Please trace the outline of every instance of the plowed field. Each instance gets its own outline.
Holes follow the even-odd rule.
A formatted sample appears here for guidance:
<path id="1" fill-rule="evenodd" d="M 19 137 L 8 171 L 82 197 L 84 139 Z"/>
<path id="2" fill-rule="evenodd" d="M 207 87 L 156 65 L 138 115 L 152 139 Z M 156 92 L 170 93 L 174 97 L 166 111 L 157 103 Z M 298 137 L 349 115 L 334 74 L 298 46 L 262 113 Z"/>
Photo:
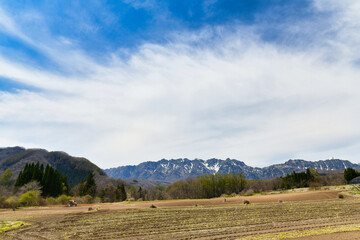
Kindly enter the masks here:
<path id="1" fill-rule="evenodd" d="M 327 199 L 315 200 L 289 201 L 290 196 L 296 200 L 302 199 L 303 194 L 291 194 L 281 195 L 281 199 L 288 199 L 281 203 L 278 202 L 279 196 L 260 196 L 247 198 L 253 203 L 249 205 L 240 204 L 243 198 L 232 198 L 225 202 L 221 199 L 201 200 L 167 201 L 151 203 L 121 204 L 106 204 L 98 205 L 99 211 L 87 211 L 88 206 L 77 208 L 67 208 L 27 209 L 16 211 L 12 217 L 5 212 L 0 212 L 0 216 L 4 216 L 8 219 L 17 220 L 23 219 L 32 225 L 0 235 L 1 239 L 195 239 L 283 239 L 289 237 L 297 237 L 347 231 L 352 231 L 343 235 L 343 239 L 352 234 L 350 239 L 355 239 L 358 233 L 353 230 L 360 230 L 360 199 L 354 198 L 336 199 L 337 192 L 333 191 L 327 192 L 314 192 L 313 197 L 320 196 L 327 196 Z M 158 208 L 148 208 L 149 204 L 155 204 Z M 33 215 L 33 218 L 22 219 Z"/>

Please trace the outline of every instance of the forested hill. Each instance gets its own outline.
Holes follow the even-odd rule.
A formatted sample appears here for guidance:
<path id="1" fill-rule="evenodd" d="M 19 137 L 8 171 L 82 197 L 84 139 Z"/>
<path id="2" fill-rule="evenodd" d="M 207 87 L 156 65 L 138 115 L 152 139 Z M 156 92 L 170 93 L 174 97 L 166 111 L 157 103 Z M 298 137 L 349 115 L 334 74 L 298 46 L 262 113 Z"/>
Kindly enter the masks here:
<path id="1" fill-rule="evenodd" d="M 62 174 L 67 176 L 68 182 L 71 186 L 78 184 L 82 179 L 86 180 L 87 177 L 90 172 L 94 172 L 101 176 L 106 176 L 106 173 L 97 166 L 88 160 L 84 158 L 77 157 L 73 157 L 63 152 L 49 152 L 43 149 L 27 149 L 20 147 L 11 147 L 7 148 L 0 148 L 0 175 L 9 168 L 10 168 L 16 177 L 24 167 L 26 163 L 31 162 L 38 162 L 45 166 L 48 164 L 54 168 L 60 171 Z"/>
<path id="2" fill-rule="evenodd" d="M 228 159 L 224 160 L 216 159 L 203 160 L 199 159 L 192 160 L 186 159 L 174 159 L 168 160 L 164 159 L 157 162 L 145 162 L 135 166 L 124 166 L 116 168 L 112 168 L 103 170 L 111 177 L 116 178 L 128 179 L 131 178 L 144 179 L 159 180 L 172 182 L 202 175 L 219 173 L 223 174 L 232 173 L 242 173 L 246 179 L 270 179 L 276 177 L 285 176 L 293 171 L 298 172 L 304 171 L 308 168 L 315 168 L 319 171 L 328 171 L 345 169 L 350 167 L 360 169 L 360 165 L 351 163 L 350 161 L 337 159 L 315 161 L 315 162 L 300 160 L 290 160 L 282 164 L 272 165 L 268 167 L 260 168 L 252 167 L 248 166 L 243 162 L 233 159 Z"/>

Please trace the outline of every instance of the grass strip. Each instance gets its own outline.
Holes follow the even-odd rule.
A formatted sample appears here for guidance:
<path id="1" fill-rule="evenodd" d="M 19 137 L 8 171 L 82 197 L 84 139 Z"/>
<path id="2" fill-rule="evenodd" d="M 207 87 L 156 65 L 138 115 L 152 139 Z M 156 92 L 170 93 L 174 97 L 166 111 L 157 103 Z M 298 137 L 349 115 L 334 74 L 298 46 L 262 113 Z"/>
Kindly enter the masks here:
<path id="1" fill-rule="evenodd" d="M 0 233 L 1 233 L 11 230 L 16 229 L 18 228 L 27 226 L 28 224 L 22 221 L 8 221 L 4 222 L 0 222 Z"/>

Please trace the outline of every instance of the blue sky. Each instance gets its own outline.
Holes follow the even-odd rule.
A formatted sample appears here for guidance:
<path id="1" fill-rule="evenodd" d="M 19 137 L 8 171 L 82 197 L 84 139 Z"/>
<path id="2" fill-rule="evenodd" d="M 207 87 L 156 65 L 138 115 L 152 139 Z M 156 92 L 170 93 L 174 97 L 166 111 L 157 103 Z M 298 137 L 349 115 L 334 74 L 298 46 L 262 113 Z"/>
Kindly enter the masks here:
<path id="1" fill-rule="evenodd" d="M 254 166 L 263 166 L 284 161 L 290 158 L 302 158 L 314 160 L 336 157 L 358 162 L 360 129 L 357 124 L 360 117 L 358 105 L 358 89 L 360 26 L 360 4 L 354 0 L 337 1 L 333 0 L 205 0 L 199 1 L 177 0 L 124 0 L 120 1 L 1 1 L 0 9 L 0 145 L 4 147 L 16 145 L 66 151 L 73 155 L 86 157 L 103 168 L 165 158 L 235 158 Z"/>
<path id="2" fill-rule="evenodd" d="M 100 63 L 107 60 L 108 55 L 121 49 L 133 51 L 138 47 L 146 43 L 163 44 L 173 41 L 173 35 L 191 31 L 195 34 L 205 28 L 221 27 L 229 31 L 236 31 L 237 25 L 254 26 L 261 25 L 265 27 L 259 30 L 259 34 L 266 41 L 280 42 L 288 40 L 283 38 L 282 24 L 314 18 L 316 14 L 311 10 L 309 1 L 299 0 L 251 0 L 243 1 L 233 0 L 217 1 L 213 0 L 193 1 L 178 0 L 166 1 L 145 0 L 143 1 L 131 0 L 123 1 L 90 1 L 86 2 L 70 1 L 6 1 L 2 3 L 2 10 L 15 18 L 16 23 L 20 23 L 22 32 L 35 40 L 41 41 L 51 38 L 70 42 L 88 55 L 95 58 Z M 52 59 L 45 55 L 35 46 L 13 35 L 3 32 L 0 39 L 3 53 L 17 58 L 21 57 L 24 61 L 28 61 L 47 69 L 62 70 Z M 220 33 L 215 37 L 222 38 Z"/>

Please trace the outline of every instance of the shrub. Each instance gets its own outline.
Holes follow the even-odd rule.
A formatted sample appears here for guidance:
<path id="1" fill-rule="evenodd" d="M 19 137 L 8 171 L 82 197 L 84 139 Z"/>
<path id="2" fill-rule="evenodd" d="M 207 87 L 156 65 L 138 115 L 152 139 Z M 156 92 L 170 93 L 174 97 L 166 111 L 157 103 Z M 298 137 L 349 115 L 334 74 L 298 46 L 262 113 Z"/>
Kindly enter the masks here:
<path id="1" fill-rule="evenodd" d="M 29 191 L 21 195 L 19 199 L 19 203 L 24 206 L 36 206 L 38 205 L 38 201 L 40 197 L 40 192 L 36 191 Z"/>
<path id="2" fill-rule="evenodd" d="M 4 207 L 8 208 L 12 208 L 13 210 L 17 208 L 19 206 L 18 197 L 14 196 L 12 196 L 8 198 L 4 203 Z"/>
<path id="3" fill-rule="evenodd" d="M 250 201 L 248 200 L 244 200 L 244 204 L 246 205 L 250 204 Z"/>
<path id="4" fill-rule="evenodd" d="M 244 196 L 250 196 L 254 194 L 254 190 L 252 189 L 248 189 L 244 194 Z"/>
<path id="5" fill-rule="evenodd" d="M 74 199 L 77 203 L 78 204 L 83 204 L 84 202 L 83 203 L 83 198 L 78 196 L 77 197 L 73 197 L 73 201 Z"/>
<path id="6" fill-rule="evenodd" d="M 312 190 L 317 190 L 321 188 L 322 186 L 323 185 L 317 182 L 310 182 L 309 185 L 309 189 Z"/>
<path id="7" fill-rule="evenodd" d="M 38 206 L 46 206 L 47 204 L 46 200 L 44 198 L 40 197 L 38 200 Z"/>
<path id="8" fill-rule="evenodd" d="M 69 200 L 71 200 L 72 197 L 68 196 L 67 196 L 63 194 L 64 195 L 62 195 L 57 198 L 57 202 L 61 204 L 67 204 Z"/>
<path id="9" fill-rule="evenodd" d="M 88 204 L 93 203 L 93 197 L 89 195 L 85 195 L 82 199 L 84 203 Z"/>
<path id="10" fill-rule="evenodd" d="M 56 199 L 52 197 L 50 197 L 46 199 L 47 206 L 48 205 L 57 205 L 58 203 Z"/>

